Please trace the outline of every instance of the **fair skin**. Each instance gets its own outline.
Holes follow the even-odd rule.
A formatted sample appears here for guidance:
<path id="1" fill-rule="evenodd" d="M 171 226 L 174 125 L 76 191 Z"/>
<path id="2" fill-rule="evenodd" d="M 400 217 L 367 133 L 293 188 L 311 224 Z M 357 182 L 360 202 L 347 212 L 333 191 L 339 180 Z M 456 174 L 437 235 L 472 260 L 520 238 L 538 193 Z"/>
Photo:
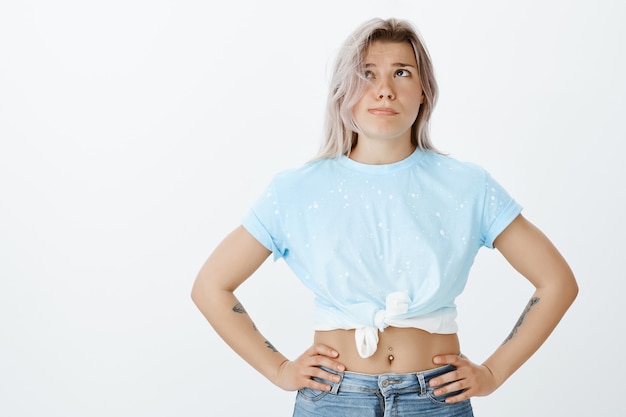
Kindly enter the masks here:
<path id="1" fill-rule="evenodd" d="M 313 376 L 329 381 L 339 381 L 338 377 L 318 367 L 322 366 L 342 372 L 347 370 L 366 373 L 415 372 L 448 364 L 456 366 L 456 370 L 431 380 L 432 387 L 451 383 L 436 390 L 435 396 L 464 389 L 461 394 L 447 398 L 447 402 L 453 403 L 475 396 L 484 396 L 494 391 L 537 350 L 553 330 L 575 298 L 578 290 L 574 277 L 567 263 L 544 234 L 520 214 L 495 240 L 494 245 L 509 263 L 535 287 L 535 291 L 511 333 L 484 363 L 479 365 L 461 355 L 457 335 L 435 335 L 417 329 L 389 328 L 380 334 L 379 348 L 374 356 L 363 360 L 355 351 L 353 330 L 316 331 L 314 344 L 296 359 L 290 360 L 281 354 L 259 331 L 233 292 L 267 259 L 271 253 L 242 227 L 238 227 L 221 242 L 201 268 L 192 291 L 193 300 L 220 336 L 245 360 L 276 385 L 286 390 L 295 390 L 305 387 L 322 390 L 330 390 L 330 385 L 312 380 Z M 423 98 L 415 57 L 409 43 L 376 42 L 370 45 L 365 56 L 365 74 L 371 82 L 353 109 L 354 115 L 362 131 L 350 155 L 356 161 L 369 164 L 385 164 L 399 161 L 409 156 L 414 150 L 410 140 L 410 129 L 417 116 Z"/>
<path id="2" fill-rule="evenodd" d="M 389 164 L 405 158 L 413 152 L 414 148 L 410 140 L 410 130 L 416 119 L 423 100 L 422 87 L 418 74 L 417 63 L 412 47 L 407 43 L 374 42 L 368 49 L 365 58 L 364 74 L 370 82 L 360 99 L 353 108 L 353 114 L 360 128 L 357 143 L 350 152 L 350 159 L 367 164 Z"/>

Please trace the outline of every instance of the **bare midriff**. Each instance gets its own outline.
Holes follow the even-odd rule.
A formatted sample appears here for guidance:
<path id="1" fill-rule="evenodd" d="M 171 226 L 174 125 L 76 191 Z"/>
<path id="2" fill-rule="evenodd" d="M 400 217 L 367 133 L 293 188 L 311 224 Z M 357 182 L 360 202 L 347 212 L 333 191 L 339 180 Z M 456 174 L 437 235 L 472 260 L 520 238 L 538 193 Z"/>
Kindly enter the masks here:
<path id="1" fill-rule="evenodd" d="M 444 354 L 458 355 L 460 351 L 460 344 L 456 334 L 434 334 L 415 328 L 407 328 L 387 327 L 383 332 L 379 332 L 379 339 L 377 351 L 370 358 L 363 358 L 357 353 L 354 330 L 315 331 L 315 342 L 325 344 L 339 352 L 338 361 L 345 365 L 347 371 L 369 374 L 394 373 L 406 373 L 417 372 L 435 368 L 439 366 L 433 363 L 433 357 Z"/>

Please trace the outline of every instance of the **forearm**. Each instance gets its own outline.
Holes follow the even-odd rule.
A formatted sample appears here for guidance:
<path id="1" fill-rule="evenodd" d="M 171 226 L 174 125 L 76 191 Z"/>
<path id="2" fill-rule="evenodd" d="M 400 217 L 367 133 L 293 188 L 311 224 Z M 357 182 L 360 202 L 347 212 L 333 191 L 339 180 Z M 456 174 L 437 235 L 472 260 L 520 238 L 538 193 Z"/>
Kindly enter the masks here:
<path id="1" fill-rule="evenodd" d="M 445 402 L 450 403 L 462 401 L 474 396 L 483 396 L 491 393 L 504 383 L 541 345 L 553 330 L 573 301 L 577 293 L 577 287 L 572 275 L 566 273 L 556 278 L 555 282 L 547 286 L 539 286 L 509 335 L 498 349 L 480 366 L 476 365 L 461 355 L 440 355 L 433 358 L 434 363 L 441 365 L 448 364 L 455 366 L 456 370 L 431 380 L 430 385 L 435 388 L 435 395 L 459 392 L 459 394 L 447 398 Z"/>
<path id="2" fill-rule="evenodd" d="M 499 386 L 515 372 L 521 365 L 527 361 L 546 340 L 557 325 L 575 298 L 577 291 L 575 284 L 564 285 L 537 289 L 530 300 L 510 333 L 498 349 L 483 363 L 492 373 Z"/>
<path id="3" fill-rule="evenodd" d="M 192 299 L 212 326 L 231 348 L 252 366 L 273 383 L 283 389 L 291 391 L 306 387 L 322 390 L 330 390 L 330 384 L 316 381 L 313 377 L 338 382 L 338 376 L 321 369 L 322 366 L 342 372 L 346 368 L 336 360 L 338 353 L 330 347 L 320 344 L 315 344 L 293 361 L 286 360 L 258 330 L 244 308 L 234 295 L 234 291 L 259 267 L 271 253 L 240 225 L 221 242 L 202 267 L 194 283 L 192 291 Z"/>
<path id="4" fill-rule="evenodd" d="M 499 235 L 494 244 L 516 270 L 533 284 L 536 290 L 510 334 L 501 345 L 483 364 L 491 371 L 498 386 L 515 372 L 543 343 L 554 329 L 576 297 L 579 290 L 574 275 L 564 258 L 546 236 L 535 226 L 520 215 Z"/>
<path id="5" fill-rule="evenodd" d="M 231 291 L 223 290 L 206 291 L 197 290 L 194 294 L 194 301 L 202 313 L 223 340 L 241 357 L 269 380 L 276 384 L 280 367 L 287 359 L 260 333 L 242 305 Z"/>

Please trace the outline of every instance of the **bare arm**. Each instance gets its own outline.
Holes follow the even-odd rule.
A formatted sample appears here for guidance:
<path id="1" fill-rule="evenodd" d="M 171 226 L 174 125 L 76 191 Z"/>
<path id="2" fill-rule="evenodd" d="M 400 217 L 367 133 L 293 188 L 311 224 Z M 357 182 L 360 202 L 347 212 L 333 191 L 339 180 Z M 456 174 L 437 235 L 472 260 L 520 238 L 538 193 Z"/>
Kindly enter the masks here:
<path id="1" fill-rule="evenodd" d="M 258 330 L 242 305 L 233 293 L 237 287 L 252 275 L 271 253 L 241 226 L 228 235 L 218 246 L 203 265 L 193 285 L 192 298 L 194 302 L 215 330 L 231 348 L 258 371 L 275 384 L 286 390 L 295 390 L 305 386 L 318 389 L 329 389 L 328 385 L 313 381 L 310 376 L 316 376 L 329 380 L 334 380 L 334 376 L 318 368 L 321 365 L 343 371 L 341 365 L 332 359 L 337 353 L 325 345 L 314 345 L 292 363 L 276 349 Z"/>
<path id="2" fill-rule="evenodd" d="M 512 374 L 539 348 L 552 332 L 578 294 L 578 287 L 571 269 L 557 249 L 541 231 L 520 215 L 496 240 L 494 244 L 512 266 L 532 283 L 536 289 L 525 309 L 512 330 L 503 343 L 484 364 L 492 371 L 498 384 L 501 384 Z"/>
<path id="3" fill-rule="evenodd" d="M 536 290 L 510 333 L 499 348 L 480 366 L 474 365 L 465 358 L 450 356 L 435 357 L 434 361 L 439 364 L 448 363 L 457 366 L 457 370 L 432 382 L 434 386 L 447 382 L 457 381 L 440 390 L 441 394 L 465 388 L 464 393 L 447 399 L 451 402 L 459 401 L 472 396 L 489 394 L 497 388 L 519 368 L 543 343 L 554 329 L 576 297 L 578 289 L 573 273 L 564 259 L 547 237 L 537 228 L 520 215 L 499 235 L 494 244 L 512 266 L 533 284 Z"/>

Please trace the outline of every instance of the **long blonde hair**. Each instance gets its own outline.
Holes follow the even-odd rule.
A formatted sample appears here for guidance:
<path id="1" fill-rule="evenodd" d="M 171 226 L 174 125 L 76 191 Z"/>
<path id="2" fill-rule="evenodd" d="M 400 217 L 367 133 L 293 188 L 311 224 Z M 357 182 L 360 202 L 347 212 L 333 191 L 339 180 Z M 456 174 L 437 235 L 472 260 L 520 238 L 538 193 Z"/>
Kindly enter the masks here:
<path id="1" fill-rule="evenodd" d="M 353 116 L 352 109 L 363 93 L 367 81 L 362 73 L 363 60 L 366 49 L 373 41 L 409 42 L 413 48 L 418 66 L 418 71 L 424 95 L 424 100 L 417 117 L 411 129 L 411 143 L 422 150 L 436 150 L 430 140 L 429 121 L 438 96 L 438 88 L 429 54 L 417 30 L 407 21 L 391 18 L 386 20 L 375 18 L 362 24 L 349 36 L 340 49 L 334 66 L 328 98 L 323 142 L 314 159 L 335 158 L 349 154 L 356 142 L 360 130 Z"/>

